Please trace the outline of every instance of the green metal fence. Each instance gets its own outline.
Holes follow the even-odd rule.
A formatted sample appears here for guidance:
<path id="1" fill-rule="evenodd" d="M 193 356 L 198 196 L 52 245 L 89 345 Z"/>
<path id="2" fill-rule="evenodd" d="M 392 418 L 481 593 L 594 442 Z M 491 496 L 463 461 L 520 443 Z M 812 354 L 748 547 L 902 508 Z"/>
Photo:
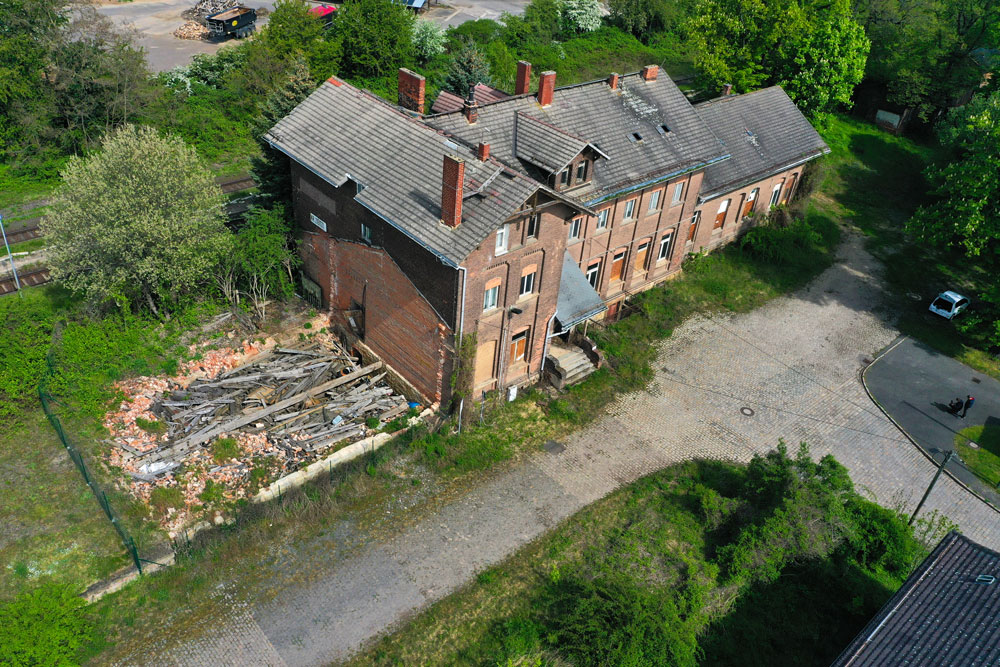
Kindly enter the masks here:
<path id="1" fill-rule="evenodd" d="M 139 573 L 142 573 L 142 560 L 139 556 L 134 539 L 130 535 L 113 509 L 104 491 L 87 466 L 80 452 L 69 440 L 58 416 L 52 408 L 53 404 L 60 404 L 48 391 L 49 381 L 54 372 L 52 356 L 52 351 L 58 338 L 58 326 L 53 335 L 53 344 L 49 351 L 46 361 L 47 366 L 38 387 L 38 392 L 44 413 L 85 481 L 92 491 L 97 501 L 121 538 L 126 550 L 132 559 Z"/>

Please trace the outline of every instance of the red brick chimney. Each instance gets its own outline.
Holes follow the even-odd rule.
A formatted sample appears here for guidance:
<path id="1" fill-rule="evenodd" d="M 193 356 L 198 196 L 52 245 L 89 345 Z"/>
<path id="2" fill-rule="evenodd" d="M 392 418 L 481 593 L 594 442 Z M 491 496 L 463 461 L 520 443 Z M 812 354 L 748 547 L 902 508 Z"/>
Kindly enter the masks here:
<path id="1" fill-rule="evenodd" d="M 442 221 L 450 227 L 456 228 L 462 223 L 462 213 L 463 191 L 465 164 L 462 159 L 445 155 L 443 162 L 442 189 Z"/>
<path id="2" fill-rule="evenodd" d="M 423 114 L 425 101 L 425 77 L 405 68 L 398 69 L 398 104 L 402 107 Z"/>
<path id="3" fill-rule="evenodd" d="M 732 90 L 733 86 L 730 82 L 722 85 L 722 96 L 727 96 L 732 94 Z"/>
<path id="4" fill-rule="evenodd" d="M 548 106 L 552 103 L 555 85 L 556 72 L 552 71 L 546 71 L 540 75 L 538 92 L 537 97 L 538 103 L 543 107 Z"/>
<path id="5" fill-rule="evenodd" d="M 643 80 L 648 81 L 654 81 L 657 79 L 659 68 L 657 65 L 648 65 L 643 67 L 640 73 Z"/>
<path id="6" fill-rule="evenodd" d="M 616 90 L 618 88 L 619 78 L 619 73 L 611 73 L 608 78 L 607 82 L 609 86 L 612 90 Z"/>
<path id="7" fill-rule="evenodd" d="M 480 142 L 477 148 L 477 158 L 481 161 L 485 161 L 489 158 L 490 152 L 490 143 Z"/>
<path id="8" fill-rule="evenodd" d="M 523 60 L 517 62 L 517 70 L 515 90 L 515 94 L 517 95 L 528 94 L 530 87 L 531 63 Z"/>

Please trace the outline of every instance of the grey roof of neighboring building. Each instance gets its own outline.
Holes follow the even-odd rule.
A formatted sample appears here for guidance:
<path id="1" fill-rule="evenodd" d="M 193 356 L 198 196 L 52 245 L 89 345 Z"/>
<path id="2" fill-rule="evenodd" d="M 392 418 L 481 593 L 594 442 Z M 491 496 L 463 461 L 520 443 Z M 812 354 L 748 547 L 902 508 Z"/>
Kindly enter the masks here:
<path id="1" fill-rule="evenodd" d="M 432 113 L 445 113 L 464 109 L 464 98 L 447 90 L 441 90 L 431 108 Z M 478 104 L 484 104 L 511 97 L 506 92 L 478 82 L 473 88 L 473 99 Z"/>
<path id="2" fill-rule="evenodd" d="M 590 284 L 578 265 L 568 251 L 564 251 L 564 259 L 558 296 L 556 314 L 562 331 L 566 331 L 574 325 L 607 309 L 603 300 Z"/>
<path id="3" fill-rule="evenodd" d="M 492 154 L 511 165 L 518 164 L 515 124 L 518 112 L 525 113 L 593 145 L 609 158 L 596 161 L 592 183 L 566 193 L 589 204 L 711 164 L 727 157 L 728 152 L 702 118 L 666 74 L 662 73 L 653 81 L 645 81 L 637 74 L 622 76 L 617 89 L 612 90 L 605 80 L 558 88 L 554 91 L 552 104 L 546 107 L 539 105 L 534 94 L 522 95 L 480 106 L 477 123 L 469 124 L 461 112 L 426 117 L 426 123 L 455 135 L 472 146 L 480 142 L 490 143 Z M 670 131 L 661 134 L 660 126 L 666 126 Z M 632 133 L 638 133 L 642 139 L 634 140 Z"/>
<path id="4" fill-rule="evenodd" d="M 750 93 L 723 97 L 697 105 L 697 113 L 727 147 L 731 155 L 730 159 L 714 164 L 706 169 L 701 188 L 702 199 L 709 199 L 830 151 L 819 135 L 789 97 L 780 87 L 775 86 Z"/>
<path id="5" fill-rule="evenodd" d="M 988 549 L 953 531 L 934 550 L 836 660 L 832 667 L 919 665 L 947 666 L 996 665 L 1000 660 L 1000 553 Z"/>
<path id="6" fill-rule="evenodd" d="M 472 151 L 372 95 L 333 78 L 322 85 L 267 133 L 270 144 L 338 188 L 350 179 L 359 185 L 354 199 L 440 257 L 455 267 L 542 185 L 493 158 L 481 163 Z M 442 165 L 444 155 L 456 156 L 466 161 L 462 225 L 452 229 L 441 222 Z"/>

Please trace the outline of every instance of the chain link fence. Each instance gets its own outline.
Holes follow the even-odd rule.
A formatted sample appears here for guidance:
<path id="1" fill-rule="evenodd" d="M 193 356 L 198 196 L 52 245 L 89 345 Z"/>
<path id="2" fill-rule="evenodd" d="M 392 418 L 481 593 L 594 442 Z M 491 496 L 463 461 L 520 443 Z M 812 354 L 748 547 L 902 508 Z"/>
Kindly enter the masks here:
<path id="1" fill-rule="evenodd" d="M 92 491 L 98 503 L 118 533 L 128 553 L 140 574 L 142 573 L 142 562 L 135 542 L 112 507 L 105 492 L 90 471 L 77 447 L 73 445 L 66 434 L 61 421 L 52 405 L 63 405 L 48 392 L 49 382 L 54 373 L 53 351 L 58 340 L 60 328 L 57 324 L 53 332 L 53 341 L 46 358 L 46 369 L 38 385 L 38 393 L 44 413 L 54 429 L 73 462 Z"/>

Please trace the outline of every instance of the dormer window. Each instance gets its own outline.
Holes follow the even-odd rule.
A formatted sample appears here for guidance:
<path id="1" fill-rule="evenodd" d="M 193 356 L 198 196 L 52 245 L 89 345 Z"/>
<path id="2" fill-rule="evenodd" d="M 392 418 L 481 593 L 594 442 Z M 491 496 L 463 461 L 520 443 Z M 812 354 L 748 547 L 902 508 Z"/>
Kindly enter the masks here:
<path id="1" fill-rule="evenodd" d="M 559 175 L 559 182 L 561 186 L 569 186 L 571 173 L 569 168 L 565 168 Z"/>

